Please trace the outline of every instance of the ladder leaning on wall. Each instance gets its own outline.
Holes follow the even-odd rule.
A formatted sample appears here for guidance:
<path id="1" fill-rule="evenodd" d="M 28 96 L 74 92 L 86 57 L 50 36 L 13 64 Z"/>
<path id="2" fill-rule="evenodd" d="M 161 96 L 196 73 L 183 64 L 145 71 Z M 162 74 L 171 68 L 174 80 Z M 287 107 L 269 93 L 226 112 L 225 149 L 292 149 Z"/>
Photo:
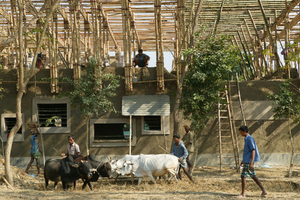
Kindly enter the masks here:
<path id="1" fill-rule="evenodd" d="M 238 143 L 234 117 L 233 112 L 231 98 L 229 94 L 230 94 L 230 83 L 228 80 L 228 85 L 225 85 L 225 92 L 221 93 L 220 92 L 220 97 L 225 100 L 225 103 L 218 102 L 218 128 L 219 150 L 219 159 L 220 171 L 222 171 L 222 167 L 225 166 L 229 166 L 233 164 L 229 163 L 224 163 L 223 160 L 227 158 L 234 158 L 235 165 L 235 169 L 236 169 L 238 173 L 240 171 L 240 167 Z M 233 151 L 233 156 L 232 154 Z"/>

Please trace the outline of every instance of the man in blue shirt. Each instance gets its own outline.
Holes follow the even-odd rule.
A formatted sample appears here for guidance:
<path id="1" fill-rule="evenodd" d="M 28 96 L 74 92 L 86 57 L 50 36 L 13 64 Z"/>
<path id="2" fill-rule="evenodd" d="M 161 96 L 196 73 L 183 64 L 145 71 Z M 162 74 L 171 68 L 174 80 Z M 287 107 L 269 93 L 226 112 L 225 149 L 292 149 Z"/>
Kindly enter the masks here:
<path id="1" fill-rule="evenodd" d="M 240 133 L 244 138 L 245 136 L 245 141 L 243 155 L 243 161 L 241 162 L 241 166 L 243 166 L 243 170 L 241 174 L 242 188 L 242 193 L 238 196 L 236 197 L 241 198 L 245 198 L 246 177 L 250 176 L 261 189 L 262 191 L 261 197 L 267 196 L 267 192 L 264 188 L 259 180 L 256 176 L 254 168 L 254 162 L 260 161 L 260 159 L 258 149 L 254 139 L 249 133 L 248 135 L 248 127 L 246 126 L 241 126 L 239 129 Z"/>
<path id="2" fill-rule="evenodd" d="M 31 159 L 25 171 L 27 174 L 30 167 L 34 160 L 35 158 L 36 160 L 36 165 L 38 172 L 39 175 L 40 173 L 39 156 L 40 156 L 39 147 L 37 141 L 39 132 L 38 130 L 38 126 L 36 123 L 34 124 L 35 128 L 31 130 L 31 132 L 32 136 L 30 140 L 31 142 L 31 148 L 30 152 L 31 156 Z"/>
<path id="3" fill-rule="evenodd" d="M 144 50 L 140 49 L 139 48 L 138 53 L 135 58 L 134 61 L 134 68 L 137 64 L 140 67 L 148 66 L 148 61 L 149 63 L 150 57 L 148 55 L 144 54 L 143 55 L 143 51 Z"/>
<path id="4" fill-rule="evenodd" d="M 180 171 L 182 167 L 184 172 L 192 182 L 194 182 L 190 174 L 188 173 L 187 168 L 187 164 L 186 159 L 188 155 L 188 152 L 184 145 L 180 140 L 180 135 L 178 134 L 174 134 L 173 137 L 174 142 L 172 152 L 172 154 L 179 158 L 180 166 L 179 164 L 178 177 L 181 181 L 181 175 Z"/>

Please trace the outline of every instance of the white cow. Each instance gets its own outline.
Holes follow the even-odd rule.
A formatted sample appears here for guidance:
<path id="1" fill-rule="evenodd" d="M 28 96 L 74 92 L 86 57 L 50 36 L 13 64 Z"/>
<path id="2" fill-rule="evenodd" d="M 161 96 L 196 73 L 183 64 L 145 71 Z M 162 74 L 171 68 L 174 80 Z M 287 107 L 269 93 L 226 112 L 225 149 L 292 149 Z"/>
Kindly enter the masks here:
<path id="1" fill-rule="evenodd" d="M 178 172 L 179 166 L 179 162 L 177 157 L 173 155 L 167 154 L 149 155 L 145 155 L 141 154 L 137 159 L 133 159 L 130 161 L 124 160 L 122 170 L 118 169 L 117 172 L 119 171 L 121 175 L 129 174 L 133 173 L 135 176 L 139 178 L 138 185 L 140 184 L 143 178 L 144 177 L 149 176 L 155 185 L 157 183 L 156 182 L 153 176 L 162 176 L 169 172 L 170 173 L 175 177 L 175 178 L 177 182 L 176 175 Z"/>
<path id="2" fill-rule="evenodd" d="M 123 158 L 115 160 L 112 160 L 110 163 L 112 172 L 115 172 L 120 175 L 130 175 L 131 173 L 131 172 L 124 170 L 123 170 L 125 162 L 129 164 L 138 159 L 140 155 L 130 155 L 126 154 Z M 143 156 L 149 157 L 154 155 L 152 154 L 148 154 Z"/>

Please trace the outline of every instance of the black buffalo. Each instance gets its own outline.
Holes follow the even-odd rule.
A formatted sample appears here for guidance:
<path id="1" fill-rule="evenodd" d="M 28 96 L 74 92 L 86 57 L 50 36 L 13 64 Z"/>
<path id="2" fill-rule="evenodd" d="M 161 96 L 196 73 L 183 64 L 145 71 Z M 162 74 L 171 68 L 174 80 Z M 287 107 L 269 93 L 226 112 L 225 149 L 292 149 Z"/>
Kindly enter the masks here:
<path id="1" fill-rule="evenodd" d="M 75 158 L 75 160 L 76 162 L 87 161 L 88 164 L 93 175 L 92 176 L 90 179 L 91 182 L 95 182 L 98 180 L 99 176 L 104 177 L 113 178 L 111 170 L 111 167 L 109 162 L 104 163 L 102 162 L 97 161 L 92 155 L 87 155 L 89 156 L 83 156 Z M 84 181 L 84 183 L 83 188 L 88 183 Z"/>
<path id="2" fill-rule="evenodd" d="M 50 159 L 46 161 L 44 171 L 44 175 L 46 188 L 47 188 L 49 180 L 54 181 L 54 187 L 56 188 L 57 183 L 58 183 L 61 179 L 63 187 L 64 190 L 69 188 L 69 183 L 74 183 L 74 187 L 76 186 L 76 182 L 79 178 L 83 179 L 85 183 L 82 188 L 83 190 L 87 183 L 92 191 L 93 189 L 89 179 L 90 178 L 92 177 L 92 173 L 90 172 L 90 168 L 87 162 L 81 161 L 83 162 L 75 162 L 71 156 L 70 156 L 63 159 Z"/>

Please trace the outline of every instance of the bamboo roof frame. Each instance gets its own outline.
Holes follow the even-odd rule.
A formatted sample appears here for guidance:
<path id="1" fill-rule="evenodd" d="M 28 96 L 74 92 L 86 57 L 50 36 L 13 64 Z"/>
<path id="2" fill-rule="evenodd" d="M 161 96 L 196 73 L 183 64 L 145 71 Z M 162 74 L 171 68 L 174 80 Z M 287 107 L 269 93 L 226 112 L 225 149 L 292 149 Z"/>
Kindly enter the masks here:
<path id="1" fill-rule="evenodd" d="M 199 17 L 199 25 L 207 28 L 207 35 L 214 31 L 219 35 L 227 34 L 237 36 L 237 32 L 242 28 L 246 29 L 244 20 L 247 20 L 252 38 L 256 35 L 253 27 L 250 23 L 250 19 L 247 10 L 250 10 L 258 30 L 264 30 L 264 20 L 258 4 L 257 0 L 204 0 L 201 9 Z M 131 19 L 134 23 L 134 32 L 138 45 L 146 51 L 156 51 L 156 46 L 154 4 L 154 0 L 131 0 L 130 5 Z M 261 0 L 267 18 L 276 23 L 270 25 L 273 37 L 275 34 L 275 27 L 277 27 L 278 35 L 280 39 L 284 39 L 284 17 L 287 12 L 289 14 L 290 36 L 291 39 L 296 39 L 300 37 L 299 24 L 300 17 L 299 12 L 299 6 L 300 0 Z M 109 39 L 109 51 L 123 51 L 122 9 L 121 2 L 125 0 L 94 0 L 100 3 L 100 11 L 102 15 L 108 23 Z M 162 37 L 165 49 L 174 52 L 175 24 L 175 15 L 177 7 L 177 0 L 161 0 L 162 31 Z M 65 47 L 64 37 L 64 21 L 68 21 L 71 29 L 73 28 L 70 19 L 70 10 L 68 0 L 60 0 L 60 4 L 58 8 L 58 38 L 59 48 Z M 11 0 L 0 0 L 0 28 L 1 32 L 0 41 L 9 37 L 5 30 L 8 30 L 8 23 L 11 23 L 12 16 L 11 15 L 12 11 Z M 26 24 L 37 15 L 44 3 L 44 0 L 25 0 L 25 8 Z M 91 0 L 80 0 L 80 22 L 83 26 L 84 22 L 87 21 L 91 32 L 94 31 L 91 19 Z M 196 13 L 197 4 L 199 4 L 199 0 L 186 0 L 183 6 L 186 26 L 193 18 L 191 15 L 191 8 Z M 34 48 L 35 41 L 28 41 L 28 48 Z M 251 48 L 253 48 L 248 38 L 247 45 Z M 81 29 L 79 34 L 83 36 L 85 30 Z M 275 10 L 278 14 L 277 20 L 275 20 Z M 85 39 L 80 37 L 83 46 Z M 91 41 L 93 41 L 93 34 L 91 34 Z M 35 28 L 35 26 L 30 26 L 30 29 Z M 268 38 L 267 33 L 263 37 Z M 18 28 L 14 26 L 14 31 Z M 16 13 L 13 17 L 16 19 Z M 70 34 L 70 39 L 72 38 L 72 34 Z M 195 5 L 192 7 L 193 1 Z M 91 42 L 91 49 L 93 45 Z"/>

